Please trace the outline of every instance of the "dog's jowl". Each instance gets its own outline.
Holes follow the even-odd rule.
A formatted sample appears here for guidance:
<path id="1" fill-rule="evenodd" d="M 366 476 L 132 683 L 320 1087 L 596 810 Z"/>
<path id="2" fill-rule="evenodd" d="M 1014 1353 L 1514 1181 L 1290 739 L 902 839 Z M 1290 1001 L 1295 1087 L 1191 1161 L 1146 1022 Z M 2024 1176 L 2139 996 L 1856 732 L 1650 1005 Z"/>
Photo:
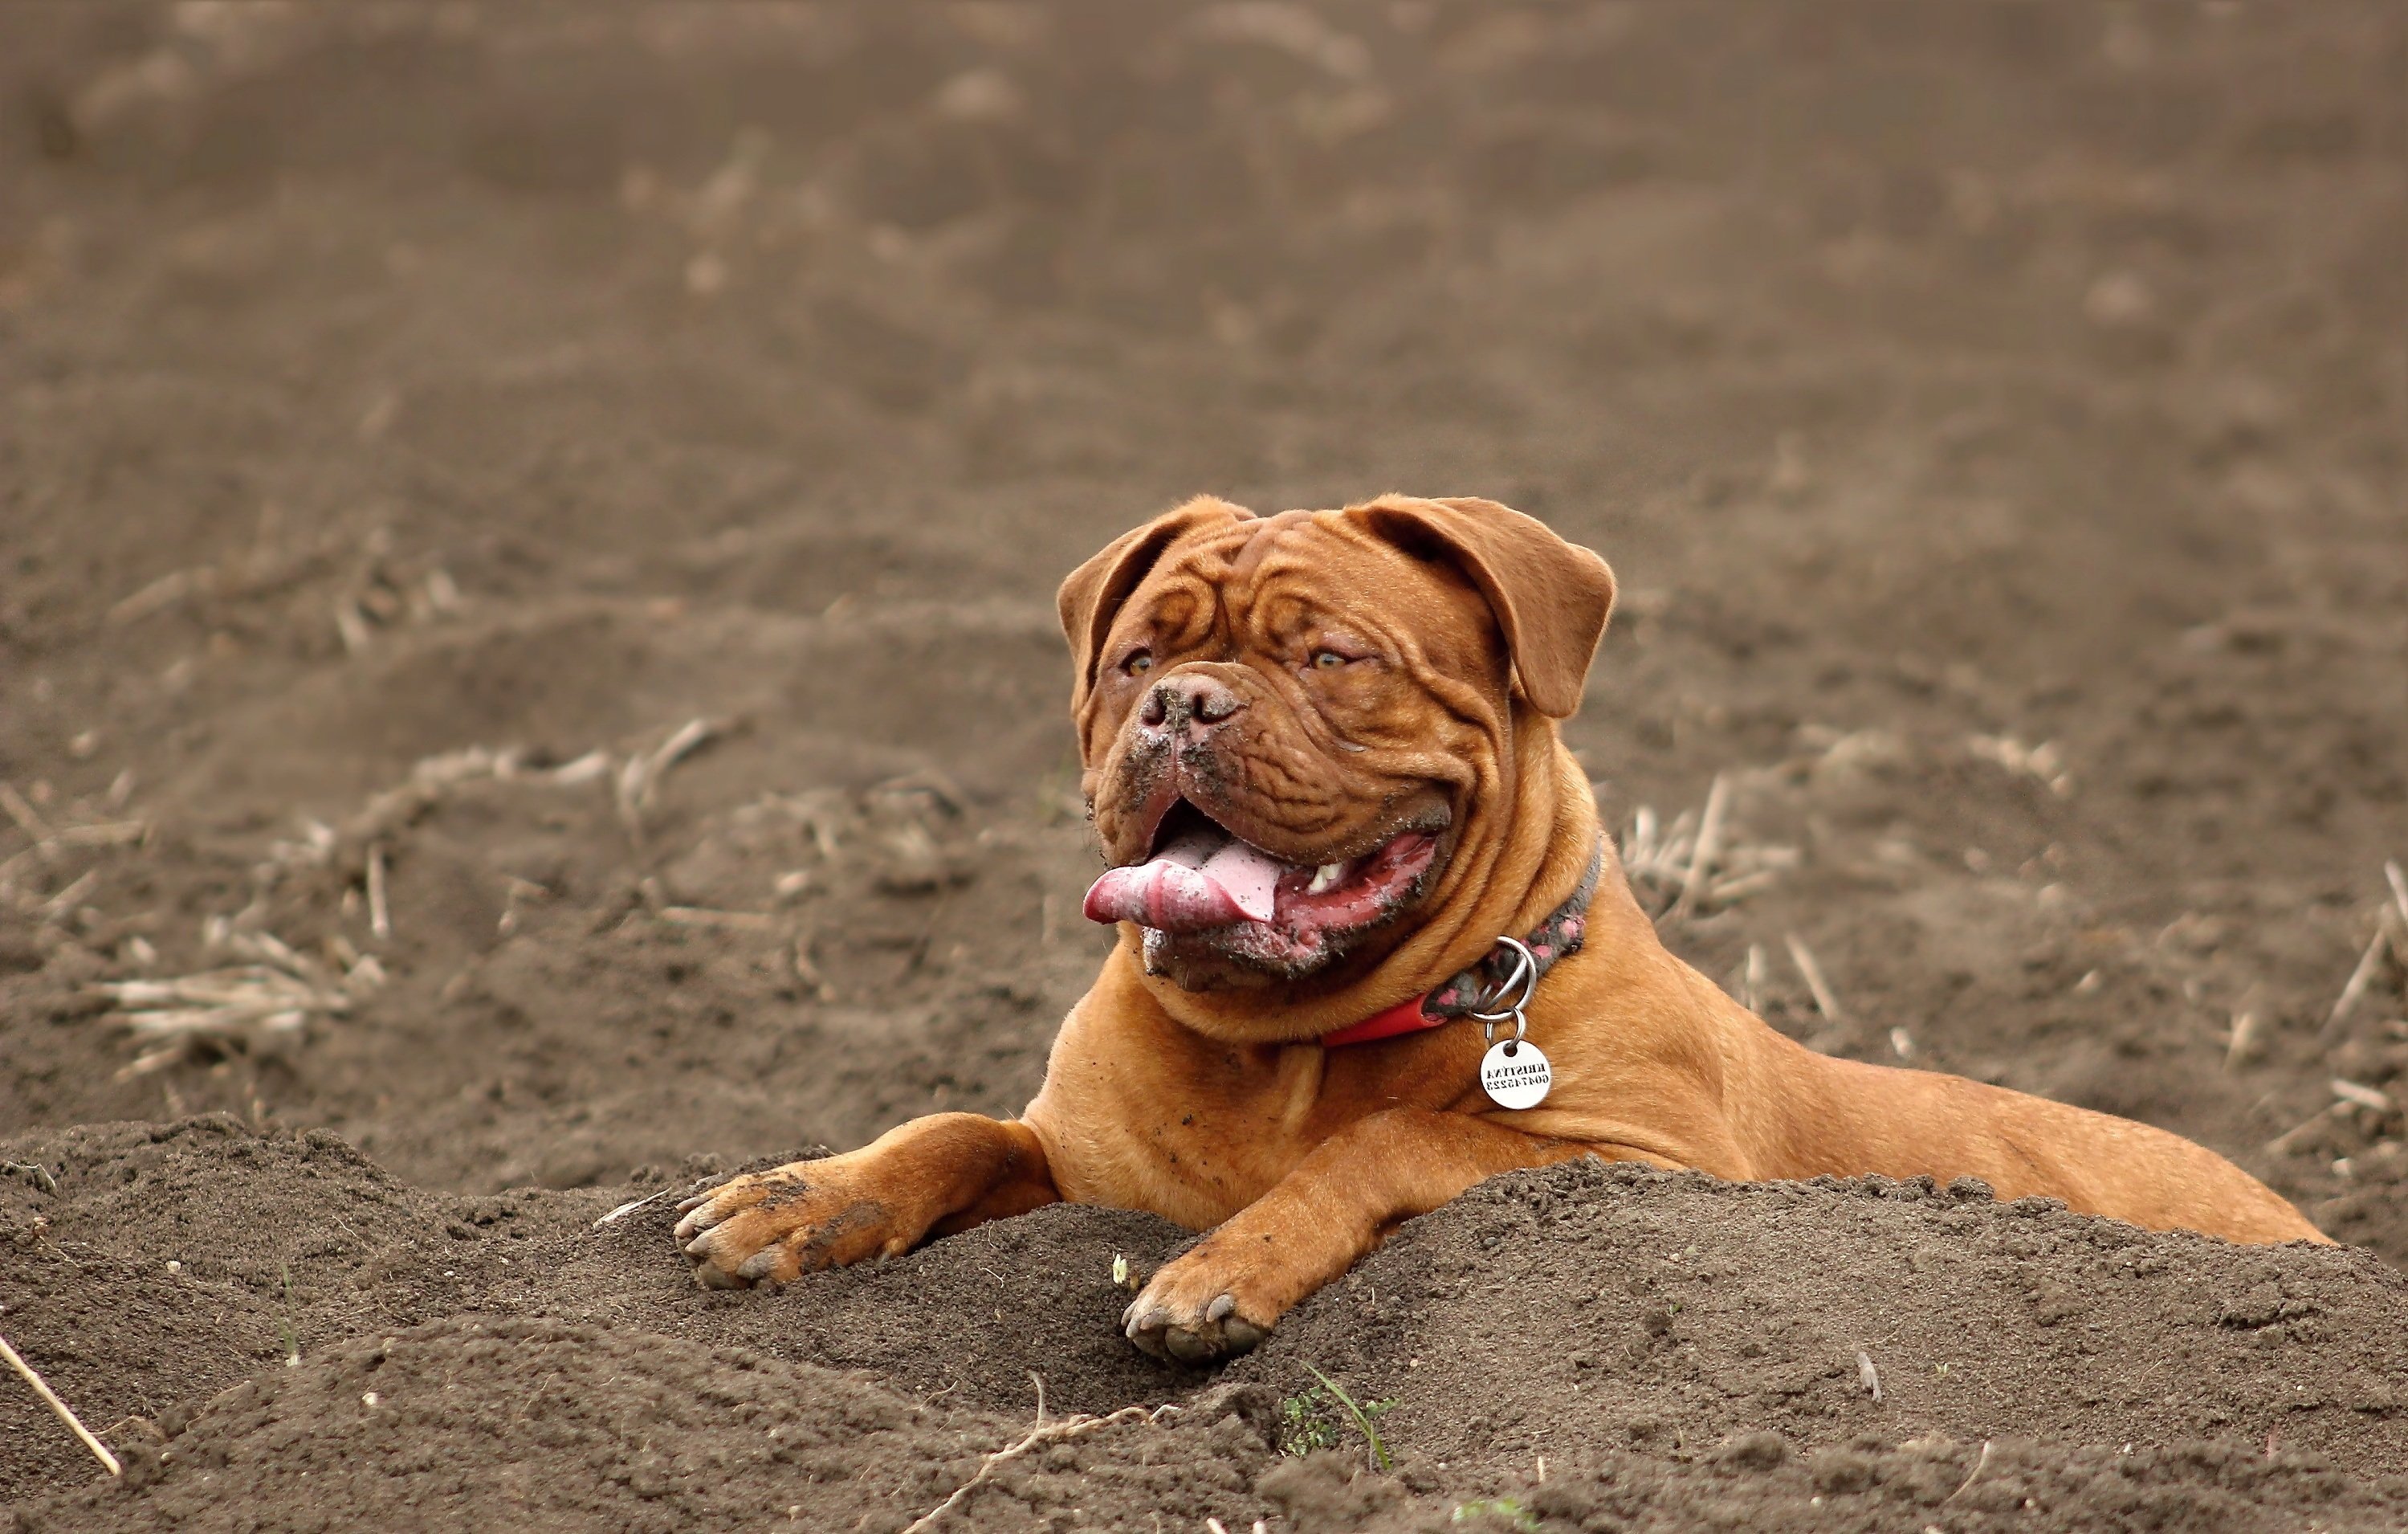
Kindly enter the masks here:
<path id="1" fill-rule="evenodd" d="M 1825 1058 L 1775 1032 L 1666 950 L 1632 896 L 1556 723 L 1574 711 L 1615 596 L 1605 561 L 1488 500 L 1384 497 L 1340 509 L 1265 516 L 1199 498 L 1120 538 L 1069 575 L 1058 600 L 1073 660 L 1072 713 L 1105 870 L 1085 897 L 1090 918 L 1118 925 L 1120 940 L 1057 1036 L 1042 1090 L 1015 1121 L 949 1112 L 910 1122 L 855 1152 L 738 1179 L 689 1202 L 677 1236 L 705 1285 L 781 1283 L 1063 1199 L 1153 1211 L 1206 1235 L 1148 1283 L 1125 1319 L 1139 1347 L 1194 1360 L 1242 1351 L 1405 1220 L 1501 1171 L 1588 1154 L 1752 1179 L 1872 1173 L 1983 1178 L 2004 1198 L 2043 1194 L 2130 1223 L 2260 1242 L 2324 1240 L 2288 1203 L 2219 1156 L 2163 1130 L 1952 1077 Z"/>

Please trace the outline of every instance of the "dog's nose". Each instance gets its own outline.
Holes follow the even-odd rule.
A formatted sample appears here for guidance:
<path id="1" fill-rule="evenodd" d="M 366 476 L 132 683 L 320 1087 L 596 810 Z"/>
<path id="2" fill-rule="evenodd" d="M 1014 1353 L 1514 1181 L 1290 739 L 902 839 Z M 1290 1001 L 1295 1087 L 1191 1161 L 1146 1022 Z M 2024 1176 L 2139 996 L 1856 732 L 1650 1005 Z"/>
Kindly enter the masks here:
<path id="1" fill-rule="evenodd" d="M 1168 733 L 1185 732 L 1199 738 L 1245 709 L 1246 701 L 1226 684 L 1207 674 L 1190 673 L 1165 679 L 1149 692 L 1140 713 L 1141 724 Z"/>

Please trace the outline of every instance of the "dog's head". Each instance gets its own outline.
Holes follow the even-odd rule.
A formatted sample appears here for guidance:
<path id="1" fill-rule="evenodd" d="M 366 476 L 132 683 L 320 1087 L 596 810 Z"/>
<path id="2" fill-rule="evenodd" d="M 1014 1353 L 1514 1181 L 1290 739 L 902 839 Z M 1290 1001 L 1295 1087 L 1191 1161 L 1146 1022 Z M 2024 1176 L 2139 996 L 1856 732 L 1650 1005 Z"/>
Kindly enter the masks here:
<path id="1" fill-rule="evenodd" d="M 1147 969 L 1190 990 L 1264 985 L 1340 971 L 1388 951 L 1447 885 L 1452 859 L 1484 815 L 1503 813 L 1511 793 L 1516 723 L 1529 710 L 1555 719 L 1573 713 L 1615 595 L 1606 563 L 1529 518 L 1489 500 L 1386 497 L 1340 509 L 1263 517 L 1211 497 L 1197 499 L 1115 541 L 1068 577 L 1058 600 L 1078 670 L 1073 697 L 1088 799 L 1109 868 L 1086 897 L 1089 917 L 1140 926 Z"/>

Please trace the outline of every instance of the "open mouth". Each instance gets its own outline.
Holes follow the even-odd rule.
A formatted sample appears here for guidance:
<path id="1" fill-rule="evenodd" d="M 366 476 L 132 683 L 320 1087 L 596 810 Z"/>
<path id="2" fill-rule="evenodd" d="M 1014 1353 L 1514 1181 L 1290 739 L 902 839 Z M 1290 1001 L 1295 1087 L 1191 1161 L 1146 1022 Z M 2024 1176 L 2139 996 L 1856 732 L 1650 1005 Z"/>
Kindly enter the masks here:
<path id="1" fill-rule="evenodd" d="M 1274 951 L 1287 962 L 1330 951 L 1330 939 L 1382 923 L 1410 900 L 1434 859 L 1438 837 L 1426 830 L 1405 830 L 1358 857 L 1312 866 L 1288 862 L 1242 840 L 1182 798 L 1165 817 L 1147 861 L 1109 870 L 1091 886 L 1082 908 L 1088 919 L 1104 923 L 1130 922 L 1173 936 L 1226 928 L 1240 949 Z"/>

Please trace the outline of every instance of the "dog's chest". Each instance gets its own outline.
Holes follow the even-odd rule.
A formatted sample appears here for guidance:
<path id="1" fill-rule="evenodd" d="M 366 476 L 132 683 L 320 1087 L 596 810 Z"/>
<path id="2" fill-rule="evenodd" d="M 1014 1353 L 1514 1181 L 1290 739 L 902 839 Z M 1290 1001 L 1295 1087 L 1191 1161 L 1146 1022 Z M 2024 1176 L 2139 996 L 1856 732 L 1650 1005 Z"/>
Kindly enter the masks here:
<path id="1" fill-rule="evenodd" d="M 1207 1229 L 1255 1200 L 1293 1168 L 1321 1136 L 1314 1111 L 1321 1100 L 1325 1052 L 1312 1045 L 1260 1049 L 1213 1045 L 1211 1060 L 1168 1062 L 1160 1056 L 1094 1062 L 1082 1071 L 1053 1073 L 1029 1116 L 1048 1124 L 1077 1125 L 1078 1132 L 1057 1136 L 1055 1183 L 1068 1199 L 1150 1210 L 1191 1228 Z"/>

